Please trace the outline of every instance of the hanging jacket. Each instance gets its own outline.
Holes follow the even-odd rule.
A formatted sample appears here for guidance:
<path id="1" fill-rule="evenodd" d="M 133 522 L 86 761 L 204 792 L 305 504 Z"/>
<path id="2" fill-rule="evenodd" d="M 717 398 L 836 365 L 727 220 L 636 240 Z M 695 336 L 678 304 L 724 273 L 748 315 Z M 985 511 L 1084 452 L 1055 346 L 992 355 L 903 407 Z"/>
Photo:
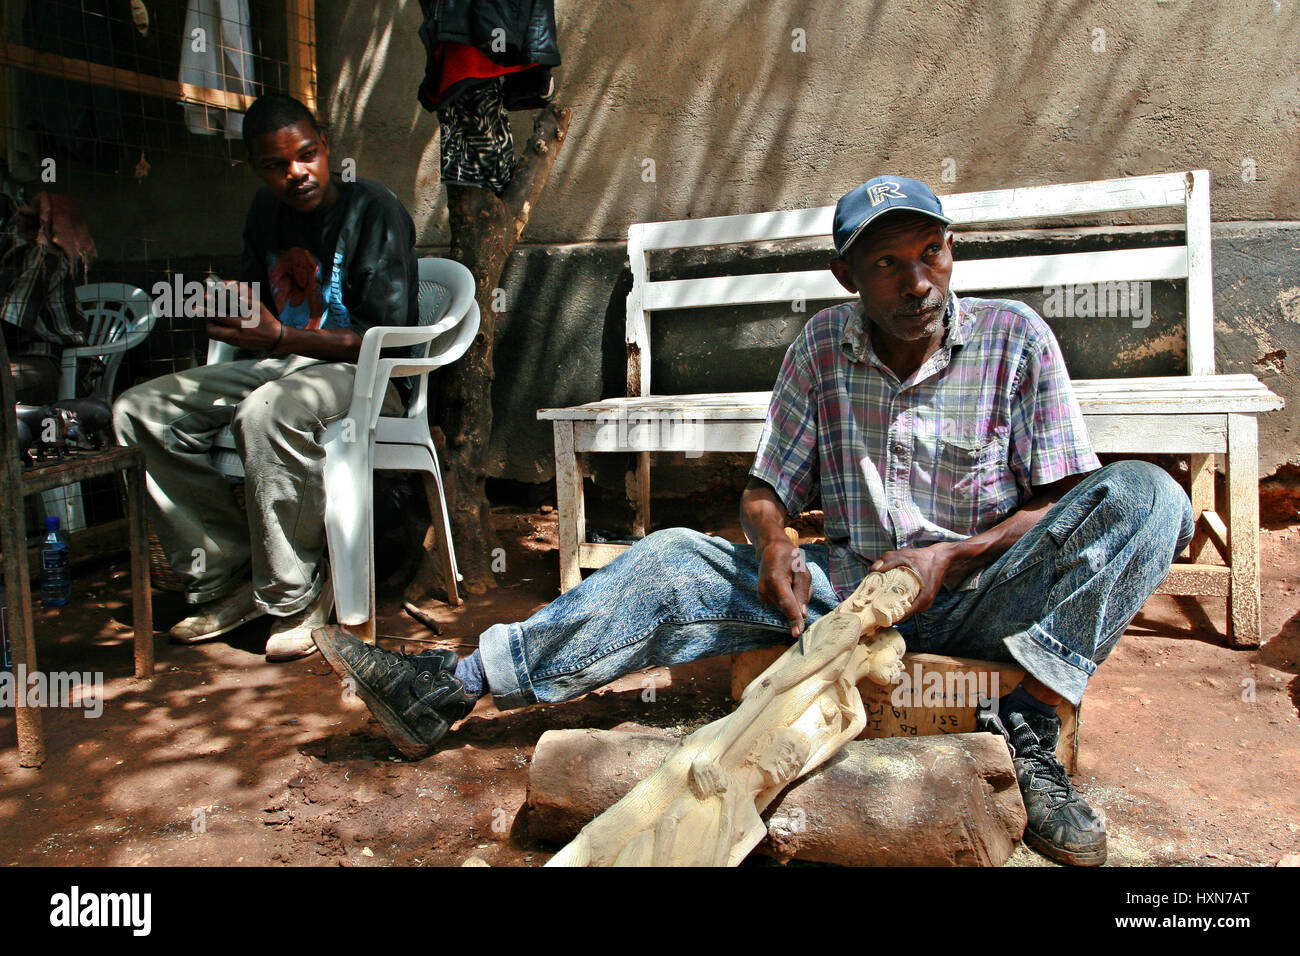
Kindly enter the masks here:
<path id="1" fill-rule="evenodd" d="M 539 109 L 548 99 L 547 94 L 551 87 L 549 68 L 561 62 L 553 0 L 420 0 L 424 17 L 419 32 L 426 50 L 426 72 L 419 89 L 419 100 L 427 110 L 436 110 L 441 99 L 443 59 L 440 53 L 441 44 L 448 42 L 472 45 L 497 64 L 508 67 L 535 66 L 542 67 L 506 76 L 504 91 L 507 109 Z"/>

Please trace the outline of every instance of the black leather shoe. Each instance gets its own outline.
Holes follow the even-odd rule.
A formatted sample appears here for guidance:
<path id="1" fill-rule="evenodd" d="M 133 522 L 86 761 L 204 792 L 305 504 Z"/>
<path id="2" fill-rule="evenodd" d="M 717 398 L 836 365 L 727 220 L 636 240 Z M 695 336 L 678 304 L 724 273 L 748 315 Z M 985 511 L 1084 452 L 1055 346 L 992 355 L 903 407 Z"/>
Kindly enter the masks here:
<path id="1" fill-rule="evenodd" d="M 357 695 L 364 701 L 387 735 L 401 753 L 409 759 L 419 759 L 429 755 L 454 723 L 468 714 L 476 702 L 465 693 L 464 685 L 452 674 L 458 657 L 453 651 L 434 649 L 415 655 L 388 652 L 362 641 L 340 626 L 327 626 L 313 631 L 313 639 L 324 657 L 340 676 L 353 682 Z"/>
<path id="2" fill-rule="evenodd" d="M 1064 768 L 1054 755 L 1060 728 L 1059 718 L 1033 713 L 1012 712 L 1001 714 L 980 713 L 976 729 L 1002 736 L 1009 748 L 1028 818 L 1024 838 L 1027 844 L 1052 860 L 1074 866 L 1099 866 L 1105 862 L 1107 854 L 1107 835 L 1102 819 L 1073 788 Z"/>

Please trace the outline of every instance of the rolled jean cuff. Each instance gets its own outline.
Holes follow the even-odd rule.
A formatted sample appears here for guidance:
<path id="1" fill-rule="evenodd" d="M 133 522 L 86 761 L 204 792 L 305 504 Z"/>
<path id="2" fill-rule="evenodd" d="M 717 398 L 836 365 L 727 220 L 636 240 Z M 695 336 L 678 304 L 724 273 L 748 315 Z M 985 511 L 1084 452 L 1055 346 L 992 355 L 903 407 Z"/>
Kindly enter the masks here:
<path id="1" fill-rule="evenodd" d="M 530 682 L 525 686 L 520 679 L 521 674 L 527 682 L 527 669 L 522 653 L 523 634 L 519 624 L 495 624 L 479 636 L 479 651 L 487 681 L 487 689 L 492 695 L 494 705 L 501 710 L 510 710 L 539 702 Z"/>
<path id="2" fill-rule="evenodd" d="M 1036 624 L 1032 624 L 1025 630 L 1005 637 L 1003 641 L 1009 653 L 1029 674 L 1076 706 L 1080 704 L 1089 679 L 1097 669 L 1096 663 L 1068 649 Z"/>

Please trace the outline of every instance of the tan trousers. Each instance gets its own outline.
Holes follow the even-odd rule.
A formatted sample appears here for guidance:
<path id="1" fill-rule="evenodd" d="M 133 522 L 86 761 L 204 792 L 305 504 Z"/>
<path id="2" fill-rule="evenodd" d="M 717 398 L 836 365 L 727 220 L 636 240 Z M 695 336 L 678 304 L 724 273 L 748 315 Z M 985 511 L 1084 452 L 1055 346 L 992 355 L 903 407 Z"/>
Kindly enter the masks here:
<path id="1" fill-rule="evenodd" d="M 308 606 L 322 586 L 318 568 L 325 547 L 322 431 L 348 413 L 356 365 L 291 356 L 230 361 L 163 376 L 128 390 L 114 404 L 114 427 L 120 444 L 139 447 L 145 456 L 151 520 L 171 566 L 187 583 L 187 600 L 196 604 L 221 597 L 242 580 L 250 566 L 257 605 L 271 615 L 288 616 Z M 209 454 L 215 435 L 230 425 L 246 470 L 247 513 L 237 505 L 230 484 L 215 468 Z"/>

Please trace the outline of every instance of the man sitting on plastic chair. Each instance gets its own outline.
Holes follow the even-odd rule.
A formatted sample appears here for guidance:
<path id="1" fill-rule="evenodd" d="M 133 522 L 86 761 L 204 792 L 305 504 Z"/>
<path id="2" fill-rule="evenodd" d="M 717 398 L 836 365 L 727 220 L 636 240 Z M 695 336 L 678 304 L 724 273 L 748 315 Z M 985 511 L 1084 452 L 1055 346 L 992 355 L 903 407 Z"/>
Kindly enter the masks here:
<path id="1" fill-rule="evenodd" d="M 350 182 L 329 171 L 329 143 L 309 109 L 291 97 L 273 93 L 258 99 L 245 115 L 243 132 L 251 167 L 265 185 L 255 196 L 248 214 L 238 294 L 212 298 L 206 326 L 209 338 L 239 347 L 235 360 L 163 376 L 125 392 L 114 406 L 114 425 L 119 442 L 141 448 L 145 455 L 153 525 L 172 569 L 186 581 L 187 601 L 200 607 L 170 630 L 171 641 L 187 645 L 212 639 L 264 614 L 276 618 L 265 649 L 268 661 L 292 660 L 315 652 L 310 632 L 327 621 L 334 599 L 322 558 L 325 546 L 322 431 L 347 415 L 364 331 L 377 325 L 416 325 L 418 288 L 414 222 L 395 196 L 383 186 L 360 178 Z M 244 463 L 247 511 L 242 510 L 209 455 L 215 435 L 229 425 Z M 247 304 L 245 309 L 222 308 L 220 297 Z M 390 384 L 386 406 L 398 401 Z"/>

